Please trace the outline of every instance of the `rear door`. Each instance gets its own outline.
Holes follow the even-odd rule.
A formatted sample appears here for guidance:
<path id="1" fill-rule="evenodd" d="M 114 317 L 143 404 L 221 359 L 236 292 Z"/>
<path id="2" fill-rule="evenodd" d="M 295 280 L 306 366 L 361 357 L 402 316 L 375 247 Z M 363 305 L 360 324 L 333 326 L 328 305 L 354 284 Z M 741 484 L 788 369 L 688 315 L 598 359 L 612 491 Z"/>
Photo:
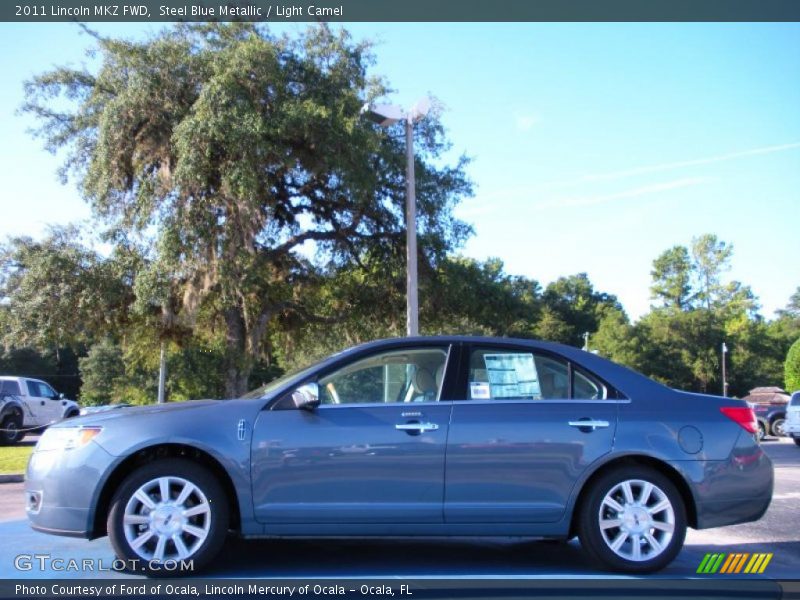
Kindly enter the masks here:
<path id="1" fill-rule="evenodd" d="M 462 376 L 463 401 L 454 402 L 447 450 L 445 492 L 445 521 L 449 523 L 526 522 L 556 522 L 563 516 L 572 489 L 587 467 L 612 449 L 617 419 L 617 402 L 608 399 L 609 389 L 600 380 L 560 357 L 536 351 L 524 346 L 473 345 L 466 350 Z"/>

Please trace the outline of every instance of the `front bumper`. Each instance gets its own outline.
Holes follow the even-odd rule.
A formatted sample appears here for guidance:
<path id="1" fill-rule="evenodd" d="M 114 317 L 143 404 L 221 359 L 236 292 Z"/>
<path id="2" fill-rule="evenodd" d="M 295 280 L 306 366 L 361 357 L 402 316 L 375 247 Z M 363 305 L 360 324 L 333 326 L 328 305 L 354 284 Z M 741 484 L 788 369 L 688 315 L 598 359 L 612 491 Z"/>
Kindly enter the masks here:
<path id="1" fill-rule="evenodd" d="M 116 459 L 93 441 L 81 448 L 70 450 L 34 451 L 27 467 L 25 485 L 26 511 L 32 528 L 47 533 L 77 537 L 90 537 L 92 532 L 94 511 L 105 474 L 109 472 Z"/>

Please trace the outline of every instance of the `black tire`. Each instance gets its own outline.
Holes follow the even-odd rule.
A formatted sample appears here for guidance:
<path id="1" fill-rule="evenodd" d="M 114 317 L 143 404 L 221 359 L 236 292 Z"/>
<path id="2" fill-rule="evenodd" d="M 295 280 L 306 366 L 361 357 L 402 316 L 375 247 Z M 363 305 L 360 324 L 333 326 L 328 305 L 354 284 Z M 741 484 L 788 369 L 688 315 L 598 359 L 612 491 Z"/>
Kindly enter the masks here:
<path id="1" fill-rule="evenodd" d="M 757 433 L 759 441 L 763 441 L 766 436 L 766 427 L 763 421 L 759 420 L 758 421 L 758 433 Z"/>
<path id="2" fill-rule="evenodd" d="M 771 431 L 773 436 L 779 437 L 783 437 L 786 435 L 785 430 L 785 418 L 779 417 L 772 421 L 771 426 Z"/>
<path id="3" fill-rule="evenodd" d="M 119 487 L 112 500 L 107 523 L 107 530 L 112 545 L 118 557 L 128 562 L 130 570 L 153 577 L 172 577 L 189 575 L 200 571 L 214 559 L 224 545 L 229 525 L 229 506 L 224 490 L 215 476 L 207 469 L 193 461 L 177 458 L 155 460 L 141 467 L 129 475 Z M 143 554 L 134 549 L 126 536 L 124 521 L 126 507 L 131 503 L 136 503 L 135 493 L 143 487 L 163 478 L 168 478 L 177 485 L 182 481 L 188 482 L 197 488 L 209 505 L 208 515 L 202 515 L 203 523 L 191 522 L 194 517 L 188 519 L 193 526 L 207 529 L 207 535 L 183 560 L 192 561 L 191 569 L 172 569 L 171 558 L 167 557 L 161 561 L 155 560 L 146 549 L 156 543 L 155 539 L 142 544 Z M 163 535 L 156 533 L 156 526 L 168 527 L 172 518 L 170 514 L 158 523 L 158 516 L 151 518 L 150 513 L 157 514 L 154 509 L 145 514 L 137 515 L 150 519 L 150 523 L 133 526 L 128 524 L 133 535 L 142 535 L 150 531 L 150 538 L 159 538 Z M 178 552 L 174 536 L 178 536 L 185 547 L 197 540 L 181 530 L 165 543 L 166 548 Z M 172 495 L 178 494 L 178 490 L 171 489 Z"/>
<path id="4" fill-rule="evenodd" d="M 66 414 L 64 418 L 67 419 L 74 418 L 79 416 L 79 411 L 73 410 Z"/>
<path id="5" fill-rule="evenodd" d="M 22 440 L 25 436 L 24 432 L 21 431 L 23 423 L 21 417 L 15 414 L 7 415 L 0 423 L 0 445 L 13 445 Z"/>
<path id="6" fill-rule="evenodd" d="M 794 437 L 792 438 L 795 444 L 795 445 L 800 446 L 800 437 Z"/>
<path id="7" fill-rule="evenodd" d="M 578 532 L 581 544 L 591 559 L 606 569 L 630 573 L 650 573 L 662 569 L 672 562 L 683 546 L 687 526 L 686 511 L 682 497 L 670 480 L 659 472 L 646 467 L 633 466 L 625 468 L 615 468 L 603 474 L 591 484 L 578 510 Z M 634 500 L 640 500 L 645 490 L 643 483 L 654 485 L 653 491 L 645 502 L 646 506 L 653 508 L 667 500 L 671 508 L 654 513 L 660 526 L 648 528 L 641 520 L 646 510 L 622 499 L 617 504 L 630 511 L 620 518 L 621 513 L 609 513 L 611 507 L 603 501 L 610 494 L 610 501 L 616 501 L 612 491 L 622 492 L 620 486 L 629 481 Z M 624 532 L 623 526 L 600 528 L 601 513 L 609 523 L 615 521 L 637 528 L 645 528 L 639 533 Z M 630 554 L 630 559 L 620 555 L 611 548 L 611 543 L 620 537 L 624 540 L 619 548 L 620 552 Z M 672 516 L 672 536 L 667 540 L 667 533 L 663 529 Z M 638 546 L 641 556 L 639 560 L 634 560 L 634 540 L 639 540 Z M 643 538 L 648 534 L 662 548 L 658 550 L 647 540 Z"/>

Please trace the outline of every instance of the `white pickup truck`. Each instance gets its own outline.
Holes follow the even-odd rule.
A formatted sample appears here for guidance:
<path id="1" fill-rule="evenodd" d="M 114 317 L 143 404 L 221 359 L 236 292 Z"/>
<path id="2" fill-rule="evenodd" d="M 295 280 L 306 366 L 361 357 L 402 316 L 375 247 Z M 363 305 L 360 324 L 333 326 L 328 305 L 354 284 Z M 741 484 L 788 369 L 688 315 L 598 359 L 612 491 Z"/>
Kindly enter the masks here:
<path id="1" fill-rule="evenodd" d="M 46 382 L 28 377 L 0 376 L 0 445 L 14 444 L 22 439 L 28 431 L 45 427 L 57 421 L 79 415 L 80 406 L 74 401 L 64 398 L 63 394 L 59 394 Z"/>

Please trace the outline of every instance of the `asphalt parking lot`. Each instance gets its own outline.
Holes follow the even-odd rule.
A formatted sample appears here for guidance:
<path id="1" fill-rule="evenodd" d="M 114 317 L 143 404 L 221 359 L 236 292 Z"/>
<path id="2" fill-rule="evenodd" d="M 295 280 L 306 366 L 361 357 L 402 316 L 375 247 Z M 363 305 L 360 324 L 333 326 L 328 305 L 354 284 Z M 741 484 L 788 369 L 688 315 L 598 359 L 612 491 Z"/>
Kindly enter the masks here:
<path id="1" fill-rule="evenodd" d="M 506 578 L 606 577 L 586 561 L 577 541 L 564 544 L 546 542 L 495 540 L 437 541 L 247 541 L 231 539 L 221 558 L 205 576 L 219 578 L 248 577 L 380 578 L 457 577 Z M 731 576 L 782 579 L 797 579 L 800 575 L 800 530 L 797 526 L 800 509 L 800 449 L 789 440 L 768 439 L 763 445 L 775 464 L 776 483 L 773 501 L 766 515 L 759 522 L 700 531 L 689 530 L 685 548 L 674 563 L 658 575 L 669 578 L 694 576 L 705 554 L 711 552 L 774 553 L 764 575 L 739 575 Z M 96 578 L 131 577 L 113 571 L 60 573 L 35 567 L 27 571 L 15 569 L 15 557 L 21 554 L 47 554 L 63 560 L 93 558 L 110 565 L 114 557 L 107 538 L 91 541 L 49 536 L 32 531 L 25 520 L 22 483 L 0 483 L 0 578 L 42 578 L 64 576 L 71 578 Z"/>

